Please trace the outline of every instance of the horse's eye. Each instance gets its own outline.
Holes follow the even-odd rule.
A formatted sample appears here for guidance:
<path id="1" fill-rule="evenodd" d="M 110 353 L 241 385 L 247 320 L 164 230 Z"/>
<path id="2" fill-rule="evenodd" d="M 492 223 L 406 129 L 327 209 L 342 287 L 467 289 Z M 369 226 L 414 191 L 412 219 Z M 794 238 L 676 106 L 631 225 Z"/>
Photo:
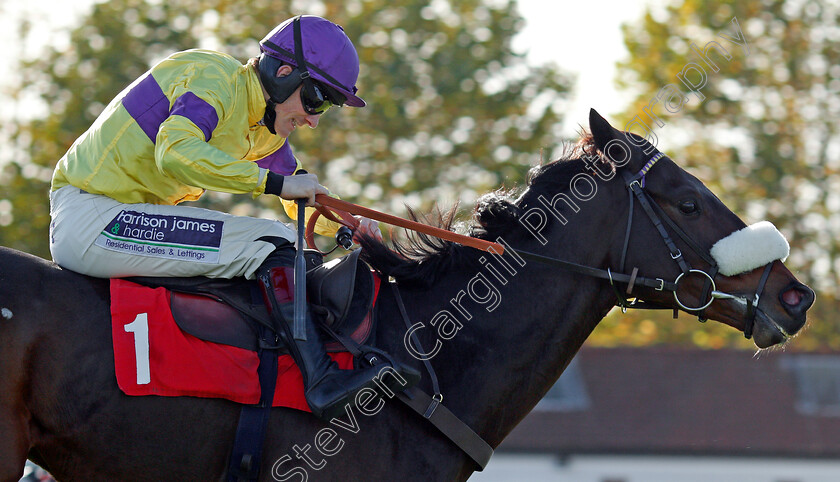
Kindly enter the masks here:
<path id="1" fill-rule="evenodd" d="M 697 205 L 698 204 L 690 200 L 680 201 L 678 208 L 684 214 L 688 215 L 698 213 L 699 209 Z"/>

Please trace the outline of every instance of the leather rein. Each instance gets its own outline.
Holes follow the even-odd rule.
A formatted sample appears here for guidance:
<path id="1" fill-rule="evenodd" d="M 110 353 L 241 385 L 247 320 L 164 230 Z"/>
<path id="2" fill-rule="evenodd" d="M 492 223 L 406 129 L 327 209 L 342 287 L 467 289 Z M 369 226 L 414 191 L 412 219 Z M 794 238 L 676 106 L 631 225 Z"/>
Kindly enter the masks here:
<path id="1" fill-rule="evenodd" d="M 577 273 L 609 281 L 616 294 L 616 304 L 624 313 L 628 309 L 673 309 L 676 317 L 677 309 L 636 299 L 628 300 L 636 286 L 642 286 L 661 291 L 672 292 L 676 303 L 681 309 L 698 316 L 699 321 L 706 322 L 705 311 L 715 299 L 729 299 L 741 302 L 746 308 L 744 334 L 747 339 L 751 338 L 760 297 L 770 274 L 773 261 L 765 266 L 754 296 L 750 297 L 734 295 L 716 290 L 715 279 L 719 270 L 717 262 L 668 216 L 645 189 L 645 176 L 665 154 L 658 152 L 634 175 L 621 170 L 628 191 L 629 203 L 627 226 L 620 261 L 619 272 L 579 264 L 518 249 L 508 248 L 522 257 Z M 306 239 L 309 246 L 314 248 L 314 225 L 320 215 L 355 230 L 360 222 L 352 215 L 358 215 L 458 243 L 498 255 L 504 254 L 505 245 L 454 233 L 450 231 L 405 219 L 324 195 L 316 195 L 316 211 L 309 219 L 306 231 Z M 638 276 L 638 268 L 634 267 L 630 274 L 625 273 L 626 260 L 629 247 L 635 202 L 640 205 L 657 230 L 681 272 L 672 282 L 663 278 Z M 698 306 L 689 306 L 680 299 L 678 291 L 681 282 L 691 276 L 700 276 L 704 278 L 704 286 Z M 710 267 L 706 271 L 692 268 L 674 242 L 666 225 Z M 623 293 L 616 283 L 627 285 Z"/>
<path id="2" fill-rule="evenodd" d="M 718 263 L 674 222 L 645 190 L 645 175 L 665 155 L 657 152 L 635 176 L 622 171 L 629 198 L 628 220 L 621 256 L 619 272 L 584 265 L 517 249 L 509 248 L 523 258 L 558 267 L 568 271 L 609 281 L 617 296 L 616 305 L 625 311 L 629 308 L 644 309 L 674 309 L 676 317 L 677 309 L 639 300 L 628 301 L 636 285 L 672 293 L 678 306 L 684 310 L 696 314 L 701 322 L 706 321 L 704 311 L 716 299 L 731 299 L 741 301 L 746 307 L 744 334 L 747 339 L 751 338 L 760 297 L 770 274 L 773 262 L 766 264 L 753 298 L 716 291 L 715 279 L 718 273 Z M 505 245 L 462 235 L 446 230 L 384 213 L 324 195 L 316 195 L 316 211 L 308 220 L 305 236 L 308 245 L 315 250 L 314 229 L 318 217 L 322 215 L 328 219 L 353 229 L 358 228 L 359 222 L 353 215 L 357 215 L 444 239 L 501 256 L 505 250 Z M 485 467 L 493 453 L 493 449 L 476 433 L 443 405 L 443 397 L 431 364 L 425 359 L 424 364 L 431 377 L 435 394 L 431 396 L 415 387 L 397 397 L 430 422 L 474 461 L 480 470 Z M 681 272 L 673 281 L 657 278 L 638 276 L 638 268 L 634 267 L 630 274 L 624 274 L 632 227 L 635 201 L 640 205 L 657 230 Z M 705 277 L 700 304 L 695 307 L 687 306 L 678 296 L 680 282 L 693 275 Z M 666 225 L 709 266 L 708 271 L 692 268 L 672 239 Z M 395 283 L 390 283 L 403 319 L 407 327 L 412 326 Z M 628 285 L 623 292 L 617 287 L 617 283 Z M 419 347 L 416 336 L 411 339 Z M 348 349 L 354 351 L 352 344 Z"/>

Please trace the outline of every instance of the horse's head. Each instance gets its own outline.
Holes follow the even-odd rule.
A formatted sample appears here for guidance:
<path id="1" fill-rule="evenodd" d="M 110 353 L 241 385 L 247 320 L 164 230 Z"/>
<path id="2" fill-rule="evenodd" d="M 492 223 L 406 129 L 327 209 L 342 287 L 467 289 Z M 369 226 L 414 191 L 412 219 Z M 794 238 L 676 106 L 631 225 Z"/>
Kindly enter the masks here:
<path id="1" fill-rule="evenodd" d="M 627 186 L 632 221 L 629 228 L 620 227 L 621 237 L 626 239 L 620 252 L 615 252 L 611 261 L 613 268 L 629 274 L 636 268 L 638 278 L 661 279 L 663 286 L 634 286 L 632 292 L 637 298 L 654 304 L 678 309 L 730 325 L 754 337 L 755 344 L 761 348 L 779 344 L 798 332 L 805 325 L 807 311 L 815 299 L 813 291 L 797 280 L 783 264 L 789 249 L 786 240 L 770 223 L 764 222 L 749 227 L 732 212 L 699 180 L 685 171 L 640 136 L 615 129 L 593 109 L 590 113 L 590 128 L 595 147 L 616 167 L 616 181 Z"/>

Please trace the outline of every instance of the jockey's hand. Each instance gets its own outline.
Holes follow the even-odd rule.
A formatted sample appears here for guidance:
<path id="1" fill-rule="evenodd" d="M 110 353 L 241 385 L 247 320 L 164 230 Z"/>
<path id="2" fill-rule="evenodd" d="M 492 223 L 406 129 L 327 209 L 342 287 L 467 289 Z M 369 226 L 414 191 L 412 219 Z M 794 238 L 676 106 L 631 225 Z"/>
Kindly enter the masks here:
<path id="1" fill-rule="evenodd" d="M 354 233 L 352 241 L 358 243 L 360 235 L 366 235 L 378 241 L 382 241 L 382 235 L 378 223 L 368 218 L 360 216 L 353 216 L 360 222 Z"/>
<path id="2" fill-rule="evenodd" d="M 320 184 L 316 175 L 312 174 L 301 174 L 292 176 L 285 176 L 280 197 L 289 200 L 296 200 L 306 198 L 306 206 L 311 207 L 315 205 L 315 195 L 320 194 L 329 195 L 329 190 Z"/>

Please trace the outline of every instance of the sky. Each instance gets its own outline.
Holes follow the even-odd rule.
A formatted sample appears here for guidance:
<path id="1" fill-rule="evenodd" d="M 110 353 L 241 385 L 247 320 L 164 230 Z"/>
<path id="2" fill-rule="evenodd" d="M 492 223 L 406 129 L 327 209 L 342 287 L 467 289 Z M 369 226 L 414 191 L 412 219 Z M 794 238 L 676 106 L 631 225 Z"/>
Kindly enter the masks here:
<path id="1" fill-rule="evenodd" d="M 642 17 L 646 5 L 662 5 L 660 0 L 595 0 L 580 2 L 565 2 L 557 0 L 519 0 L 519 9 L 526 22 L 525 28 L 514 41 L 513 48 L 527 53 L 529 61 L 536 63 L 554 62 L 565 71 L 572 72 L 577 76 L 570 108 L 566 113 L 563 134 L 569 137 L 576 137 L 579 124 L 587 124 L 589 108 L 594 108 L 605 116 L 621 112 L 631 100 L 630 94 L 618 92 L 613 85 L 616 74 L 616 62 L 624 59 L 629 55 L 622 41 L 621 24 L 634 21 Z"/>
<path id="2" fill-rule="evenodd" d="M 567 111 L 562 131 L 564 136 L 575 138 L 579 124 L 586 124 L 589 108 L 593 107 L 606 116 L 622 111 L 630 100 L 629 93 L 620 93 L 612 86 L 616 75 L 615 63 L 627 55 L 621 37 L 620 24 L 640 18 L 646 5 L 659 5 L 664 0 L 593 0 L 585 2 L 567 2 L 556 0 L 518 0 L 520 11 L 526 21 L 524 29 L 514 40 L 514 49 L 527 54 L 528 61 L 537 64 L 554 62 L 564 70 L 577 76 L 574 93 Z M 4 76 L 14 71 L 16 56 L 34 56 L 38 51 L 38 44 L 19 45 L 16 32 L 18 19 L 24 16 L 32 21 L 36 29 L 43 29 L 42 41 L 62 41 L 52 33 L 55 26 L 73 25 L 93 2 L 93 0 L 72 0 L 41 2 L 21 2 L 17 0 L 0 0 L 0 73 L 0 86 Z M 0 102 L 0 118 L 6 118 L 10 113 Z"/>

